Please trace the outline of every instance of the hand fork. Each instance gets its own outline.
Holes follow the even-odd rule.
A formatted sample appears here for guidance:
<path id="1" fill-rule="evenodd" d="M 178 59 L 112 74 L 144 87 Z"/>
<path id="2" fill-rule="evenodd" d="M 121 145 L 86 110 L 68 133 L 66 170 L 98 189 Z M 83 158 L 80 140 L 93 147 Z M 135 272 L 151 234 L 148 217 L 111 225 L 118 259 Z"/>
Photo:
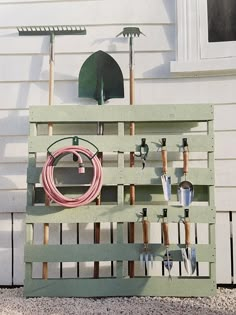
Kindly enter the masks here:
<path id="1" fill-rule="evenodd" d="M 140 261 L 142 265 L 144 261 L 145 268 L 145 272 L 146 274 L 149 266 L 149 262 L 151 262 L 151 267 L 153 267 L 153 254 L 149 251 L 148 247 L 149 241 L 149 236 L 148 238 L 149 232 L 149 226 L 150 224 L 148 220 L 147 219 L 147 209 L 145 208 L 144 207 L 142 215 L 143 217 L 142 223 L 143 235 L 144 249 L 142 253 L 140 255 Z"/>

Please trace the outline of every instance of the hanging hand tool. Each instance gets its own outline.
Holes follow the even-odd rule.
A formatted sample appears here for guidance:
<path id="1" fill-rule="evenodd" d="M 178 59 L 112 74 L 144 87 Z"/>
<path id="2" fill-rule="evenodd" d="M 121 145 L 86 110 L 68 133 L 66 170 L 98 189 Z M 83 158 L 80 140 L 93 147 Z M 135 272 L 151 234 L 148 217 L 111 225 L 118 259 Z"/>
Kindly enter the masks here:
<path id="1" fill-rule="evenodd" d="M 195 248 L 191 248 L 190 245 L 190 228 L 189 213 L 189 209 L 185 209 L 185 217 L 184 221 L 185 227 L 185 242 L 186 248 L 181 250 L 184 263 L 186 271 L 189 275 L 192 275 L 194 272 L 196 268 L 196 252 Z"/>
<path id="2" fill-rule="evenodd" d="M 164 198 L 167 202 L 168 201 L 171 199 L 171 177 L 167 175 L 167 171 L 168 167 L 167 166 L 167 157 L 166 142 L 166 138 L 162 138 L 162 146 L 161 150 L 163 167 L 163 174 L 161 177 L 162 184 L 164 196 Z"/>
<path id="3" fill-rule="evenodd" d="M 170 243 L 169 238 L 169 234 L 167 218 L 167 209 L 163 209 L 163 218 L 162 227 L 163 235 L 164 245 L 166 248 L 166 252 L 164 256 L 164 267 L 168 270 L 169 276 L 170 280 L 171 278 L 171 270 L 173 265 L 173 261 L 171 256 L 169 252 L 169 247 Z"/>
<path id="4" fill-rule="evenodd" d="M 112 98 L 124 98 L 124 93 L 123 76 L 120 68 L 116 61 L 112 57 L 106 53 L 102 51 L 97 51 L 87 58 L 81 68 L 79 75 L 79 97 L 93 98 L 98 101 L 98 105 L 102 105 L 108 100 Z M 100 243 L 100 223 L 94 223 L 94 243 Z M 97 135 L 104 135 L 104 124 L 101 122 L 97 122 Z M 94 278 L 99 278 L 99 262 L 95 260 L 94 265 Z M 101 205 L 101 193 L 96 200 L 96 205 Z M 98 156 L 102 165 L 103 162 L 103 153 L 99 152 Z M 111 222 L 111 235 L 113 232 L 113 227 Z"/>
<path id="5" fill-rule="evenodd" d="M 141 159 L 142 165 L 142 169 L 144 169 L 146 165 L 146 161 L 148 154 L 149 150 L 149 146 L 147 145 L 146 140 L 147 139 L 143 138 L 141 140 L 141 145 L 139 147 L 139 154 L 135 154 L 136 157 L 140 157 Z"/>
<path id="6" fill-rule="evenodd" d="M 33 26 L 19 27 L 18 30 L 19 36 L 50 36 L 50 41 L 49 64 L 49 106 L 53 105 L 54 101 L 54 68 L 55 58 L 54 49 L 55 35 L 86 35 L 86 31 L 85 27 L 77 26 L 63 25 L 65 26 Z M 44 245 L 48 244 L 49 238 L 49 224 L 45 223 L 44 226 Z M 48 266 L 47 262 L 43 262 L 43 268 L 42 275 L 43 279 L 48 279 Z M 48 126 L 48 135 L 52 137 L 53 131 L 53 125 L 49 121 Z M 45 205 L 49 205 L 49 201 L 47 197 L 45 200 Z"/>
<path id="7" fill-rule="evenodd" d="M 123 35 L 124 37 L 128 37 L 129 39 L 129 83 L 130 83 L 129 87 L 130 93 L 130 105 L 134 105 L 134 56 L 133 41 L 134 37 L 139 37 L 141 34 L 144 35 L 140 30 L 138 27 L 125 27 L 122 32 L 120 32 L 117 36 Z M 135 223 L 132 222 L 128 223 L 128 242 L 130 243 L 134 243 L 134 237 L 135 233 L 134 228 L 134 224 Z M 134 184 L 130 184 L 130 205 L 134 205 L 135 203 L 135 186 Z M 128 265 L 128 272 L 130 277 L 133 278 L 134 276 L 134 262 L 129 260 Z M 134 152 L 130 152 L 130 167 L 134 167 L 135 158 L 135 154 Z M 135 135 L 135 126 L 134 122 L 130 122 L 130 135 L 133 136 Z"/>
<path id="8" fill-rule="evenodd" d="M 149 262 L 151 262 L 151 268 L 153 265 L 153 254 L 149 251 L 148 247 L 149 243 L 150 222 L 148 221 L 147 214 L 147 208 L 143 208 L 142 211 L 141 216 L 142 214 L 142 223 L 143 237 L 144 249 L 142 253 L 140 255 L 140 262 L 143 263 L 144 261 L 145 269 L 145 274 L 147 275 L 148 272 Z"/>
<path id="9" fill-rule="evenodd" d="M 183 171 L 185 179 L 185 180 L 180 183 L 178 189 L 178 198 L 182 206 L 187 207 L 191 204 L 193 200 L 194 192 L 193 184 L 189 181 L 186 180 L 186 178 L 188 171 L 189 154 L 189 150 L 188 145 L 187 138 L 183 138 Z"/>

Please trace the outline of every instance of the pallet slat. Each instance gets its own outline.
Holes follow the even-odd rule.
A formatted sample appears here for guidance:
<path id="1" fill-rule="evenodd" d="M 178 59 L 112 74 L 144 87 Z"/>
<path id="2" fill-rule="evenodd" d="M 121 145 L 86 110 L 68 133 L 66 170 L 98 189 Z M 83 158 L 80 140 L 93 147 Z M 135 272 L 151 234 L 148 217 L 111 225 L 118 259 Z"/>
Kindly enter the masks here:
<path id="1" fill-rule="evenodd" d="M 138 105 L 133 107 L 125 105 L 109 106 L 110 105 L 100 106 L 88 106 L 84 105 L 76 106 L 72 105 L 70 106 L 54 106 L 50 107 L 36 106 L 30 108 L 30 122 L 42 123 L 53 122 L 51 123 L 86 122 L 95 122 L 99 121 L 104 122 L 118 122 L 116 121 L 128 122 L 132 121 L 137 122 L 142 122 L 146 121 L 153 122 L 161 122 L 166 121 L 170 122 L 185 121 L 206 121 L 213 120 L 213 106 L 206 106 L 206 104 L 186 105 L 179 104 L 177 105 Z"/>
<path id="2" fill-rule="evenodd" d="M 53 207 L 39 206 L 27 206 L 27 212 L 26 223 L 42 223 L 46 222 L 51 223 L 72 223 L 109 222 L 140 222 L 140 212 L 144 205 L 136 205 L 132 206 L 128 205 L 103 205 L 99 206 L 95 205 L 89 205 L 87 206 L 83 206 L 76 208 L 65 208 L 57 206 Z M 168 208 L 168 222 L 178 222 L 184 215 L 184 209 L 180 206 L 162 206 L 158 205 L 152 206 L 148 205 L 148 218 L 150 222 L 162 222 L 163 208 Z M 192 206 L 189 214 L 191 222 L 211 223 L 215 223 L 215 209 L 213 208 L 202 206 Z"/>
<path id="3" fill-rule="evenodd" d="M 136 185 L 161 185 L 161 175 L 163 174 L 162 169 L 153 167 L 148 167 L 144 170 L 140 167 L 129 168 L 107 167 L 103 167 L 103 185 L 117 185 L 119 184 L 128 185 L 132 183 Z M 192 168 L 188 174 L 187 179 L 195 185 L 214 185 L 214 174 L 213 170 L 205 168 Z M 27 174 L 27 179 L 28 183 L 40 183 L 40 179 L 42 168 L 28 167 Z M 169 168 L 168 173 L 172 179 L 172 183 L 175 185 L 183 180 L 184 180 L 183 172 L 183 168 L 174 168 L 176 169 Z M 79 183 L 79 177 L 77 173 L 75 178 L 78 178 L 78 186 L 84 183 Z M 69 169 L 67 169 L 64 176 L 68 175 Z M 62 186 L 67 186 L 64 184 L 59 184 Z M 72 184 L 74 180 L 71 178 Z"/>
<path id="4" fill-rule="evenodd" d="M 132 261 L 130 260 L 139 261 L 140 259 L 140 253 L 143 251 L 144 245 L 135 243 L 136 244 L 90 244 L 68 245 L 25 245 L 25 261 L 28 262 L 76 262 L 105 261 L 115 261 L 119 260 L 126 261 Z M 191 246 L 196 248 L 197 261 L 207 262 L 213 262 L 215 259 L 214 247 L 210 245 L 201 245 L 197 244 Z M 165 247 L 160 244 L 150 244 L 149 249 L 153 254 L 155 261 L 163 261 L 163 257 L 166 251 Z M 169 250 L 174 261 L 182 261 L 181 248 L 185 248 L 184 244 L 180 245 L 170 245 Z"/>
<path id="5" fill-rule="evenodd" d="M 53 297 L 53 296 L 60 297 L 70 297 L 105 296 L 103 297 L 116 296 L 193 296 L 210 296 L 216 294 L 215 282 L 208 278 L 197 278 L 193 277 L 181 278 L 172 277 L 171 286 L 168 277 L 141 277 L 143 278 L 123 279 L 79 279 L 81 280 L 71 279 L 39 280 L 37 279 L 25 281 L 25 295 L 28 297 L 44 296 Z"/>
<path id="6" fill-rule="evenodd" d="M 140 147 L 141 142 L 141 138 L 145 138 L 147 143 L 149 147 L 149 151 L 157 154 L 157 158 L 161 156 L 159 151 L 161 146 L 159 139 L 162 136 L 144 135 L 134 136 L 133 137 L 127 136 L 104 135 L 103 137 L 99 136 L 83 135 L 80 137 L 95 144 L 101 152 L 111 152 L 115 153 L 120 152 L 129 152 L 133 150 L 138 152 Z M 52 153 L 59 148 L 72 145 L 72 139 L 66 139 L 69 136 L 63 135 L 59 136 L 34 136 L 29 137 L 28 144 L 28 149 L 30 153 L 46 152 L 48 147 L 55 142 L 64 138 L 65 140 L 59 142 L 54 145 L 50 148 L 50 152 Z M 213 139 L 208 136 L 204 135 L 189 135 L 188 138 L 189 147 L 191 152 L 207 152 L 212 151 L 214 147 L 214 143 Z M 168 136 L 168 152 L 181 152 L 178 142 L 180 146 L 182 143 L 182 136 Z M 82 140 L 79 140 L 79 145 L 84 146 L 84 145 L 88 146 L 94 152 L 94 148 Z M 76 135 L 79 137 L 81 135 Z"/>

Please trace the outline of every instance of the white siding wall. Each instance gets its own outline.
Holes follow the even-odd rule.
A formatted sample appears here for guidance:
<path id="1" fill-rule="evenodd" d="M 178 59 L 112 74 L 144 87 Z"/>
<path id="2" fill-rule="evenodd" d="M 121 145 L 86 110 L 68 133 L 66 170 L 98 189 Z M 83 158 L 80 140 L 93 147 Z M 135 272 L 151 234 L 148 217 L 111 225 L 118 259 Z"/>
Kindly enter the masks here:
<path id="1" fill-rule="evenodd" d="M 127 39 L 115 37 L 126 25 L 138 25 L 146 36 L 135 39 L 135 51 L 136 103 L 162 104 L 169 103 L 215 103 L 215 163 L 217 222 L 217 283 L 231 283 L 230 232 L 236 240 L 236 196 L 235 192 L 236 180 L 236 76 L 219 76 L 179 78 L 170 73 L 170 61 L 176 59 L 175 44 L 175 0 L 118 0 L 38 1 L 15 1 L 1 0 L 0 5 L 0 93 L 1 97 L 0 118 L 0 195 L 1 199 L 0 214 L 0 263 L 2 267 L 0 274 L 0 285 L 22 284 L 24 276 L 23 266 L 24 218 L 26 199 L 27 139 L 28 131 L 28 107 L 36 105 L 48 105 L 48 59 L 49 39 L 42 37 L 19 37 L 16 27 L 26 25 L 54 25 L 73 24 L 86 25 L 87 36 L 56 36 L 55 95 L 55 105 L 66 104 L 81 104 L 85 101 L 78 98 L 77 77 L 82 64 L 92 52 L 103 50 L 111 54 L 120 65 L 125 78 L 125 99 L 110 101 L 114 104 L 128 104 L 128 44 Z M 233 212 L 233 224 L 229 222 L 229 211 Z M 70 243 L 69 238 L 63 242 Z"/>

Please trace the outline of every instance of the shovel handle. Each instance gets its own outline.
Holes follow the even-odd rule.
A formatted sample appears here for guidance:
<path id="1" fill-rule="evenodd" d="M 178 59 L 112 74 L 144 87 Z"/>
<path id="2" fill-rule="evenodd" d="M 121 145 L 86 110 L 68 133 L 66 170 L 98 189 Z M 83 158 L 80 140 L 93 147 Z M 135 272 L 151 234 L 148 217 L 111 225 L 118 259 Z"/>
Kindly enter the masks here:
<path id="1" fill-rule="evenodd" d="M 145 218 L 142 222 L 143 232 L 143 240 L 144 244 L 148 244 L 149 242 L 149 236 L 148 238 L 149 234 L 148 236 L 149 232 L 149 221 L 146 219 Z"/>
<path id="2" fill-rule="evenodd" d="M 168 227 L 168 223 L 164 222 L 162 224 L 163 230 L 164 244 L 165 246 L 169 246 L 170 244 L 169 238 Z"/>
<path id="3" fill-rule="evenodd" d="M 190 223 L 189 221 L 185 221 L 185 243 L 188 247 L 190 244 Z"/>

